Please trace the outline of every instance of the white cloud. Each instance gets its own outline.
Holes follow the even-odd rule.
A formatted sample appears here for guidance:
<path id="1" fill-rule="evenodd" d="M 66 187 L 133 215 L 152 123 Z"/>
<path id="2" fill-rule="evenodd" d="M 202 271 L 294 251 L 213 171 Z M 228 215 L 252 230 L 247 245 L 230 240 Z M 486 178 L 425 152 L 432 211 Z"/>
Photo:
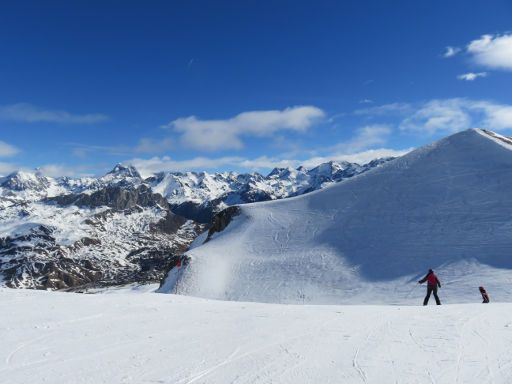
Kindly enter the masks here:
<path id="1" fill-rule="evenodd" d="M 47 164 L 37 168 L 40 173 L 46 176 L 53 177 L 69 176 L 70 177 L 80 177 L 91 176 L 94 174 L 90 171 L 90 167 L 86 165 L 75 166 L 71 166 L 60 164 Z"/>
<path id="2" fill-rule="evenodd" d="M 473 100 L 469 99 L 455 98 L 456 99 L 433 100 L 425 104 L 411 117 L 404 120 L 400 126 L 403 130 L 423 131 L 432 134 L 439 131 L 450 133 L 478 127 L 498 131 L 506 129 L 512 129 L 512 105 L 500 104 L 485 100 Z"/>
<path id="3" fill-rule="evenodd" d="M 456 77 L 460 80 L 471 81 L 473 81 L 480 77 L 487 77 L 487 72 L 482 72 L 476 73 L 470 72 L 468 73 L 462 74 Z"/>
<path id="4" fill-rule="evenodd" d="M 479 126 L 493 130 L 501 130 L 512 129 L 512 105 L 506 105 L 493 103 L 486 101 L 483 101 L 474 103 L 474 108 L 481 109 L 484 113 L 484 117 Z"/>
<path id="5" fill-rule="evenodd" d="M 379 148 L 373 148 L 373 147 L 385 145 L 392 133 L 392 129 L 389 125 L 379 124 L 375 124 L 362 127 L 357 130 L 354 137 L 346 141 L 337 144 L 326 149 L 325 154 L 321 156 L 314 156 L 300 163 L 306 167 L 310 168 L 322 163 L 333 160 L 338 161 L 345 161 L 363 164 L 375 159 L 385 157 L 400 157 L 414 148 L 403 149 L 399 150 L 381 147 Z"/>
<path id="6" fill-rule="evenodd" d="M 5 142 L 1 141 L 0 142 L 0 157 L 10 157 L 15 155 L 19 153 L 20 151 L 18 148 Z"/>
<path id="7" fill-rule="evenodd" d="M 492 35 L 487 34 L 478 39 L 471 41 L 467 46 L 467 51 L 476 63 L 482 66 L 493 69 L 497 69 L 512 70 L 512 34 Z"/>
<path id="8" fill-rule="evenodd" d="M 462 99 L 450 99 L 446 100 L 432 100 L 424 104 L 410 116 L 404 119 L 400 124 L 400 130 L 426 133 L 432 135 L 439 131 L 443 131 L 449 133 L 460 131 L 471 127 L 471 117 L 465 107 L 465 101 Z"/>
<path id="9" fill-rule="evenodd" d="M 149 159 L 136 158 L 123 162 L 129 164 L 130 164 L 136 167 L 143 177 L 146 177 L 157 172 L 164 171 L 176 171 L 207 170 L 216 169 L 224 167 L 238 167 L 240 163 L 247 159 L 240 157 L 223 157 L 217 158 L 199 157 L 183 160 L 175 160 L 168 156 L 160 157 L 156 156 Z"/>
<path id="10" fill-rule="evenodd" d="M 172 129 L 180 134 L 180 141 L 183 146 L 194 149 L 212 151 L 231 149 L 240 149 L 244 147 L 242 136 L 256 136 L 261 137 L 270 136 L 278 131 L 285 130 L 304 132 L 316 122 L 323 118 L 326 114 L 320 109 L 313 106 L 298 106 L 280 110 L 258 111 L 244 112 L 232 118 L 221 120 L 201 120 L 193 116 L 177 119 L 164 126 Z"/>
<path id="11" fill-rule="evenodd" d="M 16 104 L 0 106 L 0 119 L 5 120 L 30 123 L 39 122 L 55 123 L 78 124 L 91 124 L 105 121 L 109 119 L 109 117 L 103 114 L 72 114 L 68 112 L 60 110 L 49 110 L 27 103 L 18 103 Z"/>
<path id="12" fill-rule="evenodd" d="M 284 168 L 288 167 L 295 168 L 299 166 L 302 162 L 298 160 L 274 158 L 265 156 L 263 156 L 253 159 L 246 159 L 240 162 L 240 166 L 244 169 L 254 171 L 258 171 L 267 170 L 275 168 Z"/>
<path id="13" fill-rule="evenodd" d="M 346 161 L 361 164 L 365 164 L 375 159 L 387 157 L 399 157 L 413 150 L 415 148 L 411 148 L 400 150 L 385 148 L 377 148 L 348 154 L 346 153 L 333 153 L 327 156 L 316 156 L 302 160 L 296 159 L 282 159 L 263 156 L 255 159 L 247 159 L 243 160 L 238 163 L 240 167 L 250 170 L 268 170 L 277 167 L 289 167 L 296 168 L 299 166 L 303 166 L 309 169 L 311 169 L 319 165 L 319 164 L 331 161 Z"/>
<path id="14" fill-rule="evenodd" d="M 46 164 L 40 167 L 33 168 L 11 163 L 0 162 L 0 175 L 6 175 L 16 171 L 21 171 L 33 173 L 34 172 L 38 172 L 46 176 L 55 178 L 64 176 L 75 177 L 93 177 L 97 173 L 92 170 L 96 170 L 96 166 L 92 165 L 86 165 L 72 166 L 61 164 Z"/>
<path id="15" fill-rule="evenodd" d="M 4 162 L 0 162 L 0 176 L 4 176 L 17 171 L 34 172 L 38 172 L 46 176 L 53 177 L 58 177 L 65 176 L 76 177 L 93 176 L 94 173 L 89 171 L 94 167 L 85 165 L 73 166 L 66 165 L 60 164 L 47 164 L 42 166 L 35 169 L 24 166 L 17 164 Z"/>
<path id="16" fill-rule="evenodd" d="M 355 162 L 360 164 L 364 164 L 376 159 L 388 157 L 399 157 L 411 152 L 415 148 L 411 147 L 410 148 L 395 150 L 397 149 L 382 148 L 372 149 L 360 152 L 347 155 L 340 154 L 339 157 L 334 158 L 337 160 L 351 162 Z"/>
<path id="17" fill-rule="evenodd" d="M 375 125 L 370 125 L 359 128 L 356 132 L 356 136 L 345 142 L 340 143 L 331 148 L 348 153 L 352 153 L 378 145 L 382 145 L 386 143 L 392 131 L 390 126 L 382 124 L 373 124 Z"/>
<path id="18" fill-rule="evenodd" d="M 414 149 L 412 148 L 398 150 L 386 148 L 377 148 L 349 154 L 340 153 L 329 156 L 314 157 L 304 161 L 301 163 L 307 168 L 312 168 L 320 164 L 331 160 L 340 161 L 346 161 L 361 164 L 365 164 L 375 159 L 387 157 L 397 157 L 402 156 Z"/>
<path id="19" fill-rule="evenodd" d="M 461 50 L 461 49 L 457 47 L 447 46 L 444 55 L 443 53 L 443 57 L 448 58 L 452 57 L 458 54 Z"/>
<path id="20" fill-rule="evenodd" d="M 512 129 L 512 105 L 501 104 L 485 100 L 476 100 L 461 98 L 452 98 L 450 99 L 436 99 L 421 103 L 413 104 L 403 104 L 403 108 L 395 109 L 387 109 L 388 105 L 367 109 L 365 113 L 371 114 L 374 109 L 376 116 L 382 115 L 382 110 L 387 110 L 390 115 L 395 110 L 395 115 L 400 117 L 399 127 L 402 131 L 406 131 L 432 135 L 439 133 L 447 134 L 471 128 L 478 127 L 500 131 L 498 130 Z M 410 112 L 404 115 L 405 110 Z"/>

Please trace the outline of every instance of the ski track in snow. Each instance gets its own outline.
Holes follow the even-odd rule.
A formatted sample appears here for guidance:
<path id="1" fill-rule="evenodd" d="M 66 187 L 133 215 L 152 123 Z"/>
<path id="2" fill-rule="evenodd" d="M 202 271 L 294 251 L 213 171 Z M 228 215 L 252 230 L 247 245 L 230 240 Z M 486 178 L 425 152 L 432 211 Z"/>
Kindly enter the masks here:
<path id="1" fill-rule="evenodd" d="M 512 304 L 501 303 L 430 306 L 353 306 L 289 305 L 215 301 L 181 296 L 149 293 L 133 294 L 129 293 L 86 295 L 0 289 L 0 311 L 9 315 L 0 317 L 0 382 L 7 384 L 58 382 L 91 383 L 239 384 L 258 383 L 421 383 L 449 384 L 460 383 L 510 383 L 512 379 Z"/>
<path id="2" fill-rule="evenodd" d="M 42 336 L 31 339 L 16 346 L 14 350 L 8 354 L 7 358 L 5 359 L 5 363 L 8 368 L 10 366 L 12 361 L 16 355 L 32 344 L 35 344 L 40 341 L 48 338 L 48 336 L 44 335 L 46 336 Z"/>

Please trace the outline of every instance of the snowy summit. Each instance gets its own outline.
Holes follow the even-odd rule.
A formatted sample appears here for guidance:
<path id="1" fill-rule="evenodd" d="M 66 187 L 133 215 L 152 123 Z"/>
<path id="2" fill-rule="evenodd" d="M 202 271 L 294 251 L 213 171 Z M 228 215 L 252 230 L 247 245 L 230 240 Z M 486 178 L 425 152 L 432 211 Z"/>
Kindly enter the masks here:
<path id="1" fill-rule="evenodd" d="M 417 281 L 429 267 L 434 268 L 446 280 L 442 293 L 448 302 L 471 302 L 478 296 L 477 285 L 482 284 L 496 292 L 495 300 L 512 301 L 512 288 L 507 284 L 512 266 L 512 237 L 509 208 L 512 204 L 512 179 L 508 176 L 512 167 L 512 146 L 509 139 L 487 131 L 473 129 L 458 133 L 412 152 L 363 174 L 316 192 L 280 201 L 243 205 L 226 220 L 231 222 L 220 233 L 210 230 L 211 236 L 202 245 L 190 250 L 186 255 L 191 259 L 187 266 L 171 270 L 162 291 L 215 299 L 280 303 L 346 304 L 355 303 L 411 303 L 411 282 Z"/>

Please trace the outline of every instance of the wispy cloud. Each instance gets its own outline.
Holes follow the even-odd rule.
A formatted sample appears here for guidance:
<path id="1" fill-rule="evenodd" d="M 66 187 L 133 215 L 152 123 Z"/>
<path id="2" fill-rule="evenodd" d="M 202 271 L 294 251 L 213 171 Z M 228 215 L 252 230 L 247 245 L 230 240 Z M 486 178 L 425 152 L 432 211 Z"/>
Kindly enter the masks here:
<path id="1" fill-rule="evenodd" d="M 332 160 L 353 162 L 363 164 L 375 159 L 385 157 L 399 157 L 409 152 L 414 148 L 398 149 L 385 148 L 393 131 L 392 126 L 383 124 L 375 124 L 362 127 L 356 130 L 353 137 L 345 141 L 336 144 L 325 149 L 323 154 L 310 157 L 309 159 L 303 160 L 300 163 L 308 168 L 310 168 L 322 163 Z"/>
<path id="2" fill-rule="evenodd" d="M 422 105 L 410 116 L 404 119 L 400 124 L 400 129 L 406 131 L 427 133 L 431 135 L 440 131 L 444 131 L 450 133 L 470 128 L 471 124 L 471 117 L 464 106 L 465 102 L 461 99 L 451 99 L 449 100 L 432 100 Z"/>
<path id="3" fill-rule="evenodd" d="M 15 155 L 19 153 L 20 151 L 18 148 L 12 145 L 2 141 L 0 141 L 0 157 L 10 157 Z"/>
<path id="4" fill-rule="evenodd" d="M 240 163 L 246 158 L 233 156 L 215 158 L 205 157 L 196 157 L 191 159 L 181 160 L 177 160 L 167 156 L 160 157 L 156 156 L 149 159 L 137 158 L 125 161 L 124 163 L 134 165 L 144 177 L 146 177 L 157 172 L 164 171 L 180 171 L 207 170 L 216 169 L 228 166 L 229 167 L 238 167 Z"/>
<path id="5" fill-rule="evenodd" d="M 0 106 L 0 119 L 10 121 L 32 123 L 43 122 L 50 123 L 73 124 L 90 124 L 102 122 L 109 120 L 109 116 L 102 114 L 73 114 L 66 111 L 46 109 L 27 103 L 18 103 L 16 104 Z"/>
<path id="6" fill-rule="evenodd" d="M 401 149 L 379 148 L 362 151 L 349 154 L 341 153 L 328 156 L 321 156 L 315 157 L 302 161 L 302 164 L 307 168 L 312 168 L 319 164 L 327 162 L 331 160 L 338 161 L 346 161 L 361 164 L 365 164 L 375 159 L 390 157 L 399 157 L 404 155 L 413 150 L 412 146 L 411 148 Z"/>
<path id="7" fill-rule="evenodd" d="M 366 108 L 359 109 L 354 112 L 355 115 L 363 115 L 376 116 L 391 115 L 411 113 L 412 107 L 410 103 L 396 102 L 394 103 L 385 104 Z"/>
<path id="8" fill-rule="evenodd" d="M 460 52 L 461 52 L 461 48 L 457 47 L 449 46 L 447 46 L 443 55 L 443 57 L 448 58 L 452 57 L 456 55 Z"/>
<path id="9" fill-rule="evenodd" d="M 486 34 L 477 39 L 470 42 L 466 47 L 467 53 L 471 55 L 475 63 L 487 68 L 492 69 L 512 70 L 512 34 L 508 34 L 496 35 Z"/>
<path id="10" fill-rule="evenodd" d="M 369 148 L 380 145 L 384 145 L 387 141 L 392 132 L 392 128 L 389 125 L 379 124 L 365 126 L 356 130 L 356 133 L 354 137 L 346 141 L 342 142 L 330 147 L 330 151 L 335 151 L 339 153 L 348 154 L 357 152 Z"/>
<path id="11" fill-rule="evenodd" d="M 479 78 L 487 77 L 487 72 L 482 72 L 476 73 L 471 72 L 463 74 L 462 74 L 456 77 L 460 80 L 469 81 L 473 81 Z"/>
<path id="12" fill-rule="evenodd" d="M 85 177 L 94 176 L 94 172 L 90 171 L 93 167 L 89 165 L 83 165 L 73 166 L 62 164 L 45 164 L 37 169 L 40 173 L 46 176 L 53 177 L 60 177 L 64 176 L 75 177 Z"/>
<path id="13" fill-rule="evenodd" d="M 231 149 L 240 149 L 244 147 L 244 143 L 242 137 L 247 136 L 268 137 L 279 131 L 286 130 L 291 131 L 304 132 L 315 123 L 324 118 L 326 114 L 320 109 L 313 106 L 298 106 L 279 110 L 253 111 L 241 113 L 232 118 L 221 120 L 202 120 L 193 116 L 177 119 L 164 126 L 171 129 L 180 135 L 179 141 L 185 147 L 199 150 L 212 151 Z"/>
<path id="14" fill-rule="evenodd" d="M 512 129 L 512 105 L 501 104 L 486 100 L 475 100 L 463 98 L 452 98 L 450 99 L 435 99 L 420 103 L 397 103 L 384 105 L 357 111 L 360 114 L 380 117 L 385 114 L 398 117 L 398 127 L 403 131 L 413 132 L 430 135 L 438 133 L 452 133 L 463 130 L 476 127 L 498 130 Z"/>
<path id="15" fill-rule="evenodd" d="M 40 166 L 36 168 L 32 168 L 19 164 L 7 162 L 0 162 L 0 176 L 4 176 L 16 171 L 33 172 L 37 172 L 43 175 L 51 177 L 60 177 L 64 176 L 73 177 L 91 177 L 98 176 L 104 173 L 104 170 L 109 168 L 112 164 L 83 164 L 75 165 L 51 163 Z"/>
<path id="16" fill-rule="evenodd" d="M 484 117 L 481 122 L 480 126 L 491 129 L 496 130 L 501 130 L 512 129 L 512 105 L 499 104 L 483 101 L 479 102 L 475 102 L 473 107 L 474 109 L 483 111 Z"/>
<path id="17" fill-rule="evenodd" d="M 104 145 L 92 145 L 76 143 L 67 143 L 66 145 L 72 148 L 71 152 L 75 157 L 84 158 L 88 157 L 90 154 L 94 153 L 107 154 L 117 156 L 128 156 L 132 155 L 136 152 L 134 148 L 126 145 L 102 146 Z"/>

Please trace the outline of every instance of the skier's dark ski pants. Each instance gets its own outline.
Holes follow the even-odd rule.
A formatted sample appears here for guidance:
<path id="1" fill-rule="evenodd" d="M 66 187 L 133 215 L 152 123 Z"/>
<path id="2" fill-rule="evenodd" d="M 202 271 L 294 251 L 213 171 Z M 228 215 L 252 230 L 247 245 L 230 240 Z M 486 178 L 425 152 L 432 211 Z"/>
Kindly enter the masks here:
<path id="1" fill-rule="evenodd" d="M 441 305 L 440 299 L 439 298 L 437 294 L 437 290 L 438 288 L 439 287 L 435 286 L 428 285 L 427 288 L 427 295 L 426 295 L 424 300 L 423 305 L 427 305 L 430 297 L 431 295 L 432 292 L 433 294 L 437 305 Z"/>

